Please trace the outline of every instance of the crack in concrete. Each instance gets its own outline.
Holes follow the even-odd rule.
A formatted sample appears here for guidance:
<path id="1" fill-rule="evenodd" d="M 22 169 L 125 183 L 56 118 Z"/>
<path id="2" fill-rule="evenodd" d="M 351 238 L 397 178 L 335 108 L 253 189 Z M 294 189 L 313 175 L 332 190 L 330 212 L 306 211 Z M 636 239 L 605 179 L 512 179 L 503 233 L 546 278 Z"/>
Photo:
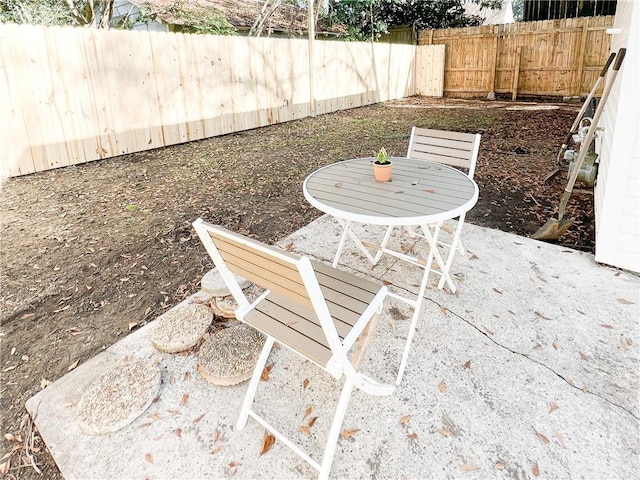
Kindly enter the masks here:
<path id="1" fill-rule="evenodd" d="M 548 370 L 561 379 L 568 385 L 573 388 L 586 394 L 592 395 L 608 403 L 613 406 L 618 408 L 628 414 L 636 420 L 640 420 L 640 416 L 637 415 L 623 406 L 608 399 L 597 393 L 587 390 L 586 392 L 582 389 L 574 385 L 570 382 L 562 375 L 549 366 L 535 359 L 524 353 L 513 350 L 506 346 L 498 342 L 485 332 L 473 323 L 462 316 L 431 299 L 425 297 L 425 299 L 430 301 L 436 305 L 445 310 L 469 325 L 497 346 L 515 355 L 518 355 Z"/>

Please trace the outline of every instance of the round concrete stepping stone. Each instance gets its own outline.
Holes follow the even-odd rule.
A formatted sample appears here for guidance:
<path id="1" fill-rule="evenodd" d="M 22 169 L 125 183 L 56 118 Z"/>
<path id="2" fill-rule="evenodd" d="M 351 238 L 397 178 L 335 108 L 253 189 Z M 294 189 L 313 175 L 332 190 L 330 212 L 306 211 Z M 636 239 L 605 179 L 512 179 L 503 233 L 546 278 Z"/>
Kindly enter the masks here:
<path id="1" fill-rule="evenodd" d="M 86 433 L 97 435 L 112 433 L 128 425 L 145 412 L 157 395 L 161 384 L 161 373 L 156 363 L 146 359 L 138 359 L 114 366 L 111 370 L 90 385 L 78 403 L 76 413 L 77 420 L 80 427 Z"/>
<path id="2" fill-rule="evenodd" d="M 264 336 L 253 328 L 241 322 L 212 334 L 204 341 L 199 350 L 197 370 L 207 381 L 220 386 L 232 386 L 247 380 L 251 377 L 265 340 Z"/>
<path id="3" fill-rule="evenodd" d="M 213 312 L 207 305 L 192 303 L 175 307 L 159 317 L 156 321 L 156 325 L 151 334 L 151 341 L 153 345 L 157 350 L 168 353 L 175 353 L 187 350 L 195 345 L 205 334 L 213 319 Z"/>
<path id="4" fill-rule="evenodd" d="M 222 297 L 232 295 L 226 284 L 216 268 L 213 268 L 202 277 L 201 284 L 201 289 L 205 292 L 217 297 Z M 240 276 L 234 274 L 235 277 L 239 284 L 241 289 L 248 288 L 252 283 Z"/>
<path id="5" fill-rule="evenodd" d="M 238 304 L 230 294 L 229 296 L 223 296 L 213 297 L 210 302 L 210 305 L 213 311 L 216 315 L 224 318 L 235 319 L 235 312 L 238 307 Z M 253 303 L 263 291 L 253 283 L 249 287 L 244 289 L 243 291 L 250 303 Z"/>

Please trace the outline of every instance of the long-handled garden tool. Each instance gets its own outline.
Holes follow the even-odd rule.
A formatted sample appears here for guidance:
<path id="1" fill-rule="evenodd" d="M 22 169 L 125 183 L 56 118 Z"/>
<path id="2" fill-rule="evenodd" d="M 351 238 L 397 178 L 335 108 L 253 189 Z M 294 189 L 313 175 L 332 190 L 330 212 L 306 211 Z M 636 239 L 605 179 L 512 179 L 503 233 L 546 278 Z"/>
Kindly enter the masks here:
<path id="1" fill-rule="evenodd" d="M 558 153 L 556 160 L 556 168 L 548 174 L 543 183 L 547 183 L 559 173 L 561 169 L 561 161 L 568 146 L 569 141 L 572 139 L 573 134 L 577 133 L 583 117 L 585 113 L 596 93 L 608 70 L 616 55 L 613 51 L 610 55 L 599 76 L 577 115 Z"/>
<path id="2" fill-rule="evenodd" d="M 587 134 L 584 140 L 581 144 L 579 155 L 574 164 L 569 176 L 569 179 L 561 198 L 558 210 L 558 219 L 551 218 L 537 231 L 530 238 L 544 240 L 555 240 L 564 235 L 573 222 L 573 219 L 564 219 L 564 213 L 574 185 L 583 162 L 590 148 L 591 143 L 593 139 L 605 104 L 611 90 L 620 67 L 624 59 L 626 52 L 626 48 L 621 48 L 618 53 L 611 77 L 607 83 L 595 113 Z"/>

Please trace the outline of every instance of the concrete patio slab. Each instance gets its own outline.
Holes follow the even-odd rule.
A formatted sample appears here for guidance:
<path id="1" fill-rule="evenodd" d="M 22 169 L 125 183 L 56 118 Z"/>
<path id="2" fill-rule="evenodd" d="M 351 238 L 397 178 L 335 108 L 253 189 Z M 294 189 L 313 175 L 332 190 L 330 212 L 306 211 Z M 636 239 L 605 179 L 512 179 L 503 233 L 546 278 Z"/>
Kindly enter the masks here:
<path id="1" fill-rule="evenodd" d="M 331 478 L 583 478 L 634 478 L 640 470 L 639 352 L 640 280 L 636 275 L 595 264 L 592 255 L 477 226 L 466 225 L 462 237 L 468 252 L 457 258 L 452 271 L 459 293 L 428 288 L 404 380 L 392 397 L 377 398 L 355 391 L 342 426 L 357 432 L 339 441 L 331 472 Z M 221 388 L 205 381 L 196 370 L 197 355 L 173 355 L 155 351 L 149 339 L 153 323 L 133 333 L 29 399 L 26 405 L 65 479 L 138 479 L 251 478 L 314 478 L 317 473 L 279 442 L 261 456 L 264 429 L 250 419 L 245 429 L 236 432 L 235 423 L 247 384 Z M 339 390 L 338 384 L 282 349 L 273 352 L 270 378 L 260 386 L 256 408 L 318 458 Z M 109 435 L 92 436 L 81 432 L 75 414 L 77 402 L 92 382 L 130 357 L 156 359 L 163 373 L 159 397 L 143 415 L 125 428 Z M 366 373 L 391 382 L 402 351 L 409 313 L 400 306 L 385 310 L 364 360 Z M 343 255 L 341 267 L 385 282 L 393 290 L 407 296 L 418 292 L 419 269 L 386 257 L 373 269 L 351 244 Z M 340 227 L 326 215 L 283 240 L 281 245 L 329 263 L 336 249 Z M 397 248 L 418 250 L 422 244 L 395 235 L 392 240 Z M 298 429 L 312 417 L 318 417 L 307 435 Z M 360 227 L 358 235 L 380 235 L 379 229 Z"/>

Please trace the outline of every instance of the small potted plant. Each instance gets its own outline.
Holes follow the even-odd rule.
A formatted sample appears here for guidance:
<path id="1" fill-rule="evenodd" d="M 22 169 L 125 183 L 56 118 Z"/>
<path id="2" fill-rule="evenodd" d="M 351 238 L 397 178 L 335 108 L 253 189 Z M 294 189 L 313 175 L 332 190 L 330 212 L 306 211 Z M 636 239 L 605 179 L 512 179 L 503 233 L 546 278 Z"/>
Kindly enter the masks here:
<path id="1" fill-rule="evenodd" d="M 392 163 L 388 159 L 388 155 L 384 147 L 377 152 L 376 156 L 376 160 L 373 164 L 374 168 L 374 173 L 376 181 L 384 182 L 388 182 L 391 178 L 392 168 Z"/>

